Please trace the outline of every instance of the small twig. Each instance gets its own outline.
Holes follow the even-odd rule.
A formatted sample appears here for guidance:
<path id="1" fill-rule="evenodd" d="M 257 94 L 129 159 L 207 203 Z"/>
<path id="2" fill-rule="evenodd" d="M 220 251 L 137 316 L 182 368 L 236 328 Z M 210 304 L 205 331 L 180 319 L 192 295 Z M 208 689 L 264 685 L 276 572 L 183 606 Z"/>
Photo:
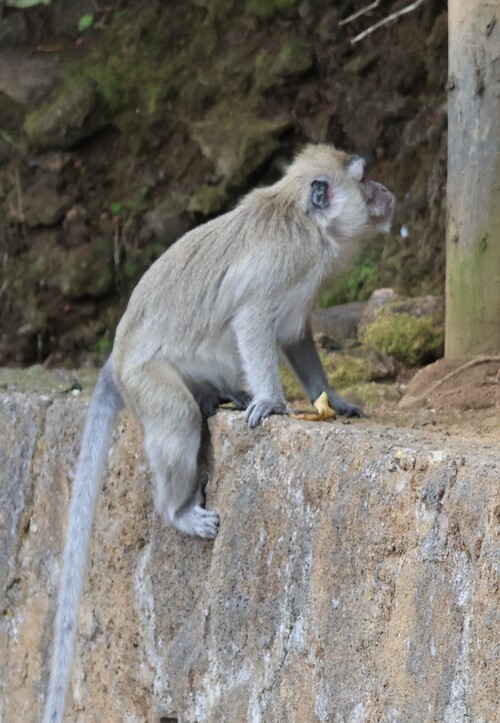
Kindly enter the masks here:
<path id="1" fill-rule="evenodd" d="M 133 226 L 133 222 L 132 218 L 128 218 L 123 226 L 121 234 L 121 242 L 124 250 L 127 255 L 129 254 L 130 245 L 129 242 L 129 238 L 130 232 Z"/>
<path id="2" fill-rule="evenodd" d="M 114 231 L 114 241 L 113 256 L 114 264 L 117 271 L 119 269 L 121 253 L 121 248 L 122 246 L 121 241 L 120 224 L 115 222 Z"/>
<path id="3" fill-rule="evenodd" d="M 7 143 L 13 147 L 17 149 L 21 148 L 13 141 L 11 137 L 8 133 L 1 129 L 0 130 L 0 137 Z"/>
<path id="4" fill-rule="evenodd" d="M 382 20 L 374 24 L 353 38 L 351 40 L 351 44 L 355 44 L 379 28 L 407 13 L 411 12 L 420 6 L 425 0 L 414 0 L 416 1 L 398 11 L 391 14 Z"/>
<path id="5" fill-rule="evenodd" d="M 53 45 L 47 45 L 47 46 L 39 44 L 35 48 L 32 54 L 54 53 L 62 51 L 65 47 L 61 44 Z"/>
<path id="6" fill-rule="evenodd" d="M 484 363 L 490 363 L 498 361 L 500 364 L 500 355 L 494 355 L 492 356 L 483 356 L 472 359 L 453 370 L 440 379 L 432 385 L 421 394 L 416 397 L 416 400 L 423 400 L 440 387 L 451 379 L 460 374 L 469 368 Z"/>
<path id="7" fill-rule="evenodd" d="M 376 0 L 368 6 L 354 13 L 340 21 L 339 21 L 338 25 L 341 26 L 345 25 L 353 21 L 359 17 L 378 7 L 380 3 L 380 0 Z"/>
<path id="8" fill-rule="evenodd" d="M 24 224 L 25 220 L 22 191 L 19 168 L 15 168 L 15 181 L 17 197 L 18 205 L 18 210 L 20 221 Z"/>

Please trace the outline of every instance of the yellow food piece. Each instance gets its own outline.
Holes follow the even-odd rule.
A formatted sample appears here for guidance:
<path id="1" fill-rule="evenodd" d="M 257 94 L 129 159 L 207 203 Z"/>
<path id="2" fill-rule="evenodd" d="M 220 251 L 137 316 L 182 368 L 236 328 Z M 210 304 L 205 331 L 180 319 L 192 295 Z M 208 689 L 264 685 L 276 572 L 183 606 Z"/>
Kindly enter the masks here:
<path id="1" fill-rule="evenodd" d="M 327 392 L 323 392 L 313 404 L 317 411 L 316 413 L 310 412 L 295 413 L 291 415 L 295 418 L 307 421 L 324 421 L 335 418 L 335 413 L 329 403 Z"/>

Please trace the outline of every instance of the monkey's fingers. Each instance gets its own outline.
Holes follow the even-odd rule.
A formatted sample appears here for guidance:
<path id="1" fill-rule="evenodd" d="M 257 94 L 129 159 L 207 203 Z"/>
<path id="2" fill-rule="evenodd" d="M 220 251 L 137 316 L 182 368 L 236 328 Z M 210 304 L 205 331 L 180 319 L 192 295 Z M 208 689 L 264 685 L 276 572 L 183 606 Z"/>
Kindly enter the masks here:
<path id="1" fill-rule="evenodd" d="M 313 404 L 317 411 L 316 413 L 310 412 L 298 413 L 290 415 L 295 418 L 307 421 L 325 421 L 336 417 L 335 411 L 331 407 L 329 403 L 327 392 L 323 392 Z"/>

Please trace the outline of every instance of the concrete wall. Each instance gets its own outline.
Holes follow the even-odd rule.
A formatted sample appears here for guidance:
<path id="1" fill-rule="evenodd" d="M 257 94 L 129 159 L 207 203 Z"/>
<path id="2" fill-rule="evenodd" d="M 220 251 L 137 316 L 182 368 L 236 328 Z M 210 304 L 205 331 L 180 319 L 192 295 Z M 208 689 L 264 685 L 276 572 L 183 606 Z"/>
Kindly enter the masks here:
<path id="1" fill-rule="evenodd" d="M 221 410 L 211 422 L 209 505 L 221 513 L 221 528 L 216 543 L 187 538 L 165 527 L 153 511 L 149 475 L 142 453 L 140 429 L 127 413 L 119 419 L 98 509 L 81 615 L 67 720 L 84 722 L 121 721 L 298 721 L 396 721 L 494 721 L 498 712 L 499 679 L 498 614 L 499 589 L 500 453 L 473 441 L 383 427 L 372 421 L 310 423 L 276 417 L 255 430 L 247 429 L 241 414 Z M 25 371 L 0 388 L 0 721 L 38 721 L 47 681 L 54 608 L 71 477 L 88 397 L 64 393 L 66 381 L 36 381 Z"/>

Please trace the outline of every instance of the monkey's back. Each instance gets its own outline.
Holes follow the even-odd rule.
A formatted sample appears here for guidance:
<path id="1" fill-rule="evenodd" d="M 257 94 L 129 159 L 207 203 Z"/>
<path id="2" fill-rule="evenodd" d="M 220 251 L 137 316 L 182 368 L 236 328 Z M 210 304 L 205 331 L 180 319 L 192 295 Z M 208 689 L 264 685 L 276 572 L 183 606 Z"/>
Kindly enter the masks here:
<path id="1" fill-rule="evenodd" d="M 197 375 L 204 365 L 214 367 L 229 359 L 232 366 L 237 366 L 236 342 L 231 324 L 236 315 L 246 306 L 262 317 L 269 313 L 279 314 L 283 303 L 289 303 L 290 294 L 314 268 L 318 277 L 308 289 L 320 285 L 321 267 L 317 259 L 325 250 L 321 237 L 306 215 L 287 203 L 286 197 L 281 197 L 280 182 L 268 188 L 255 190 L 246 196 L 235 209 L 190 231 L 168 249 L 147 271 L 137 285 L 117 329 L 112 357 L 115 374 L 125 367 L 129 369 L 155 358 L 164 360 L 182 371 L 195 364 Z M 305 308 L 309 300 L 300 298 L 297 303 Z"/>

